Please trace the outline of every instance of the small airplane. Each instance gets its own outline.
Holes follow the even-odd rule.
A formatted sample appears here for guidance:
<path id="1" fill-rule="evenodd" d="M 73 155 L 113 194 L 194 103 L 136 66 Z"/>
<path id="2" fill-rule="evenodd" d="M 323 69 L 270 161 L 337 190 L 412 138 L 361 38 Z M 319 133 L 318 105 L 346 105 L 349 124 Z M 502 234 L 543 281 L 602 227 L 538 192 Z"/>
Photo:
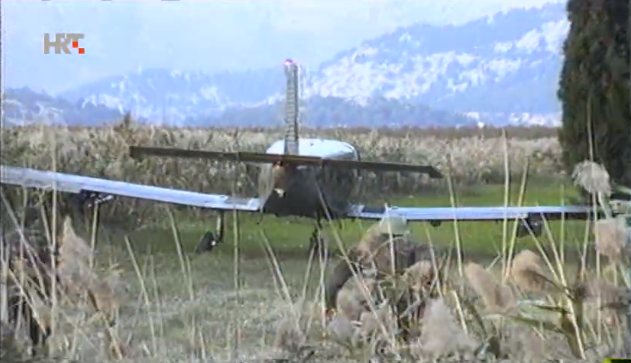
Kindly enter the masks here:
<path id="1" fill-rule="evenodd" d="M 130 147 L 130 156 L 136 158 L 146 156 L 190 158 L 252 163 L 261 167 L 258 182 L 258 197 L 249 198 L 193 192 L 61 173 L 9 166 L 0 166 L 1 183 L 28 188 L 49 189 L 76 194 L 85 202 L 94 205 L 111 200 L 116 196 L 135 198 L 210 209 L 218 212 L 216 232 L 208 231 L 203 237 L 198 250 L 210 250 L 223 240 L 224 212 L 231 211 L 271 214 L 279 217 L 294 216 L 312 218 L 316 223 L 311 240 L 311 249 L 320 246 L 321 220 L 358 219 L 378 220 L 393 212 L 411 221 L 425 221 L 437 226 L 444 222 L 457 221 L 492 221 L 515 220 L 521 221 L 518 235 L 541 234 L 542 220 L 575 219 L 589 219 L 594 211 L 590 206 L 471 207 L 449 207 L 439 208 L 368 206 L 351 202 L 356 194 L 359 177 L 358 170 L 409 172 L 425 173 L 431 178 L 442 178 L 442 174 L 432 166 L 385 162 L 363 161 L 356 147 L 342 141 L 313 138 L 300 138 L 299 133 L 299 66 L 288 58 L 284 63 L 286 80 L 285 115 L 285 138 L 272 144 L 265 153 L 205 151 L 169 148 L 134 146 Z"/>

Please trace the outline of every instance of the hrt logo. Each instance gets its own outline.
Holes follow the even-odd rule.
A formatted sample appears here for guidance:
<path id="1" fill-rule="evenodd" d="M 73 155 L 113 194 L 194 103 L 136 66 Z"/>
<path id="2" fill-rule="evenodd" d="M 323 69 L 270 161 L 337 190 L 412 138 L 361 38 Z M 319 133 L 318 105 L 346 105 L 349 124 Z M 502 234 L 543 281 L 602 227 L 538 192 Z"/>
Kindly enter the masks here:
<path id="1" fill-rule="evenodd" d="M 44 54 L 50 54 L 51 47 L 55 49 L 54 50 L 55 54 L 71 54 L 69 46 L 78 50 L 78 54 L 85 54 L 85 49 L 79 47 L 79 40 L 84 39 L 84 34 L 80 33 L 56 33 L 54 36 L 55 41 L 51 41 L 50 33 L 44 33 Z"/>

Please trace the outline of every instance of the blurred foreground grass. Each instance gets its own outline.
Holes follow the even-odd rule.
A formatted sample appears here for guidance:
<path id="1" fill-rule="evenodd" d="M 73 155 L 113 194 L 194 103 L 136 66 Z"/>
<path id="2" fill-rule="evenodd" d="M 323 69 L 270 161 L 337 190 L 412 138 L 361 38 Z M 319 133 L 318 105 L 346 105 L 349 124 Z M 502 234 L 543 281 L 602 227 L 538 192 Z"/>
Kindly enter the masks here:
<path id="1" fill-rule="evenodd" d="M 314 318 L 314 324 L 306 331 L 307 341 L 315 347 L 316 355 L 310 362 L 366 362 L 365 357 L 352 355 L 323 335 L 324 327 L 318 324 L 321 314 L 319 291 L 322 275 L 329 275 L 316 263 L 308 279 L 305 275 L 309 269 L 306 256 L 308 241 L 313 224 L 306 221 L 239 214 L 239 235 L 235 236 L 231 218 L 227 220 L 225 243 L 209 254 L 196 256 L 192 252 L 199 239 L 208 227 L 214 227 L 214 219 L 191 218 L 195 213 L 182 209 L 173 208 L 173 221 L 165 209 L 161 222 L 131 230 L 102 223 L 96 240 L 97 265 L 121 268 L 122 290 L 118 297 L 121 307 L 115 328 L 125 354 L 122 362 L 262 362 L 266 358 L 275 357 L 275 362 L 285 361 L 273 346 L 278 327 L 301 299 L 307 302 L 304 313 Z M 102 347 L 101 329 L 93 323 L 93 319 L 82 319 L 78 311 L 64 311 L 70 324 L 61 324 L 52 340 L 53 350 L 86 363 L 114 361 L 107 355 L 108 347 Z M 502 223 L 459 223 L 457 227 L 466 261 L 480 262 L 485 257 L 498 257 L 504 236 Z M 499 206 L 504 204 L 504 185 L 488 185 L 481 187 L 457 189 L 456 196 L 458 206 Z M 573 195 L 557 184 L 531 183 L 523 199 L 523 205 L 558 205 Z M 545 235 L 539 241 L 544 245 L 564 241 L 567 250 L 576 249 L 585 238 L 585 222 L 551 223 L 552 241 Z M 456 241 L 454 223 L 448 223 L 436 228 L 420 223 L 412 225 L 413 232 L 419 241 L 431 240 L 435 245 L 447 247 Z M 394 198 L 388 202 L 401 206 L 443 207 L 452 204 L 449 194 L 427 194 L 420 196 Z M 562 335 L 537 332 L 536 341 L 543 355 L 569 357 Z M 337 230 L 344 244 L 349 245 L 357 241 L 369 223 L 345 221 L 342 229 Z M 507 198 L 509 206 L 519 204 L 520 185 L 511 185 Z M 530 346 L 514 349 L 508 346 L 510 361 L 519 362 Z M 265 238 L 279 257 L 296 257 L 273 261 L 263 252 Z M 534 247 L 534 238 L 518 239 L 517 250 Z M 560 261 L 560 268 L 570 274 L 575 271 L 574 265 L 565 259 L 569 253 Z M 235 239 L 243 258 L 240 264 L 233 258 Z M 448 278 L 461 285 L 463 277 L 454 273 Z M 332 223 L 326 232 L 330 235 L 338 224 Z M 500 272 L 497 265 L 489 269 L 497 276 Z M 196 215 L 211 217 L 212 213 L 204 212 Z M 591 336 L 601 336 L 599 327 Z M 518 336 L 508 337 L 516 341 L 524 340 Z M 605 357 L 597 351 L 590 356 Z M 518 327 L 527 332 L 528 325 Z"/>

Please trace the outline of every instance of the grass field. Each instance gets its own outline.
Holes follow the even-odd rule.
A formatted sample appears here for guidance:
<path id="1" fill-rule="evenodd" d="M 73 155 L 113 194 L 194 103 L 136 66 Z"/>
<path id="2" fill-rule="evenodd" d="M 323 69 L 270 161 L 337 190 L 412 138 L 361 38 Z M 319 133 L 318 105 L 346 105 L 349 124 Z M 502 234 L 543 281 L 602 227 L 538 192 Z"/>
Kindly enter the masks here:
<path id="1" fill-rule="evenodd" d="M 349 350 L 334 342 L 323 324 L 320 289 L 331 268 L 309 260 L 307 248 L 313 225 L 307 220 L 242 214 L 227 219 L 225 242 L 208 254 L 197 255 L 192 252 L 204 232 L 215 225 L 214 213 L 120 199 L 103 207 L 97 234 L 83 220 L 74 220 L 75 228 L 88 244 L 94 241 L 96 265 L 93 269 L 104 279 L 112 265 L 122 270 L 113 289 L 119 318 L 112 331 L 99 322 L 98 315 L 76 304 L 58 303 L 52 309 L 58 316 L 50 346 L 54 355 L 80 362 L 263 362 L 366 362 L 375 355 L 374 346 L 364 345 Z M 454 194 L 444 186 L 440 187 L 412 177 L 390 176 L 374 180 L 365 190 L 366 202 L 406 206 L 444 207 L 449 206 L 553 205 L 566 202 L 576 194 L 573 187 L 562 182 L 557 145 L 548 130 L 530 131 L 522 137 L 509 130 L 509 139 L 504 139 L 501 132 L 484 130 L 423 133 L 413 129 L 399 133 L 356 130 L 357 134 L 343 135 L 371 151 L 368 134 L 378 147 L 369 157 L 376 158 L 402 148 L 391 159 L 412 161 L 421 153 L 445 168 L 444 151 L 453 147 Z M 585 326 L 576 348 L 570 328 L 582 313 L 573 309 L 584 304 L 555 290 L 530 291 L 513 278 L 505 279 L 500 261 L 488 269 L 495 280 L 490 288 L 509 287 L 520 303 L 511 314 L 520 316 L 488 314 L 486 301 L 468 277 L 455 267 L 445 279 L 442 294 L 453 315 L 440 317 L 439 327 L 423 320 L 423 329 L 451 344 L 464 334 L 480 348 L 485 342 L 500 341 L 505 362 L 541 362 L 551 358 L 595 362 L 607 357 L 620 334 L 620 325 L 613 325 L 585 301 Z M 220 169 L 214 181 L 200 173 L 210 167 L 202 162 L 148 161 L 129 161 L 124 151 L 129 144 L 154 144 L 222 149 L 234 139 L 227 130 L 201 135 L 199 130 L 121 129 L 89 129 L 73 130 L 39 127 L 1 132 L 12 149 L 2 155 L 2 164 L 21 165 L 179 188 L 210 191 L 226 189 L 230 173 L 240 169 Z M 505 248 L 512 241 L 513 222 L 504 223 L 445 223 L 437 228 L 421 223 L 411 225 L 415 240 L 433 243 L 439 251 L 453 247 L 462 253 L 465 262 L 475 262 L 487 267 L 494 259 L 506 259 Z M 547 251 L 540 271 L 561 286 L 573 286 L 577 258 L 584 242 L 594 240 L 585 221 L 548 222 L 549 235 L 516 239 L 515 250 Z M 306 342 L 315 353 L 306 359 L 288 349 L 274 347 L 279 329 L 287 319 L 296 323 L 292 308 L 302 313 L 311 323 L 302 326 Z M 334 246 L 349 246 L 357 242 L 371 222 L 347 221 L 326 226 L 327 241 Z M 239 134 L 253 142 L 245 148 L 257 150 L 277 136 L 253 129 Z M 396 349 L 406 362 L 431 362 L 429 355 L 409 355 L 413 348 L 397 345 Z M 604 258 L 601 266 L 590 264 L 590 276 L 601 274 L 611 280 L 615 274 Z M 569 312 L 563 315 L 533 307 L 542 299 Z M 523 196 L 519 179 L 527 162 L 533 167 Z M 506 168 L 511 172 L 511 182 L 507 191 L 502 183 Z M 488 352 L 466 362 L 494 361 Z M 56 154 L 49 153 L 51 137 L 57 140 Z M 558 325 L 556 333 L 545 329 L 549 324 Z M 325 131 L 338 138 L 343 131 Z M 482 327 L 475 317 L 484 316 Z M 272 258 L 266 251 L 267 247 L 274 251 Z M 508 167 L 504 155 L 509 150 Z M 387 200 L 373 195 L 388 195 Z M 442 361 L 459 361 L 453 357 Z"/>
<path id="2" fill-rule="evenodd" d="M 262 152 L 275 141 L 282 138 L 282 130 L 245 130 L 189 129 L 124 126 L 77 129 L 40 126 L 1 129 L 3 152 L 0 159 L 4 165 L 23 165 L 46 170 L 54 169 L 63 172 L 199 191 L 212 191 L 223 194 L 231 193 L 234 184 L 238 193 L 251 194 L 256 192 L 257 168 L 247 165 L 204 160 L 153 158 L 134 160 L 129 157 L 129 146 L 163 146 L 202 150 Z M 433 165 L 459 185 L 471 185 L 503 183 L 507 169 L 513 178 L 519 179 L 527 165 L 530 178 L 544 178 L 548 181 L 561 179 L 563 175 L 560 158 L 560 148 L 555 135 L 533 139 L 531 134 L 518 129 L 506 131 L 506 138 L 498 131 L 490 132 L 473 129 L 468 131 L 454 131 L 451 138 L 447 132 L 424 132 L 412 129 L 394 132 L 341 129 L 337 130 L 305 131 L 304 137 L 327 137 L 348 142 L 356 147 L 364 160 L 391 161 Z M 382 193 L 417 194 L 429 188 L 444 188 L 445 180 L 429 180 L 426 176 L 409 173 L 365 173 L 359 190 L 368 198 Z"/>
<path id="3" fill-rule="evenodd" d="M 263 235 L 269 240 L 277 254 L 286 257 L 305 257 L 308 252 L 309 239 L 314 226 L 312 220 L 297 218 L 279 218 L 272 216 L 261 216 L 242 213 L 237 218 L 240 229 L 239 239 L 241 252 L 250 257 L 265 257 L 260 241 Z M 507 222 L 507 236 L 504 235 L 504 222 L 492 223 L 472 222 L 444 223 L 438 227 L 431 226 L 427 223 L 412 223 L 411 228 L 417 240 L 430 242 L 441 247 L 455 247 L 455 233 L 457 229 L 465 254 L 481 257 L 494 257 L 500 252 L 501 242 L 506 238 L 512 238 L 514 222 L 511 220 Z M 141 251 L 145 251 L 150 248 L 154 251 L 175 252 L 168 213 L 164 211 L 164 223 L 157 223 L 131 233 L 130 237 L 134 240 L 134 247 Z M 192 219 L 186 212 L 175 212 L 181 239 L 185 249 L 192 251 L 205 231 L 214 229 L 215 215 L 211 212 L 200 214 L 199 218 Z M 576 194 L 573 188 L 540 183 L 527 186 L 521 205 L 555 205 L 566 202 Z M 503 186 L 493 185 L 474 187 L 466 187 L 456 194 L 456 206 L 501 206 L 505 204 Z M 325 224 L 325 236 L 334 249 L 338 249 L 337 238 L 347 247 L 356 242 L 373 222 L 364 220 L 343 220 Z M 540 238 L 547 245 L 552 237 L 556 243 L 563 237 L 566 241 L 568 250 L 572 250 L 585 241 L 586 228 L 585 221 L 550 221 L 549 225 L 551 236 L 545 235 Z M 401 197 L 386 201 L 391 205 L 404 206 L 443 207 L 452 205 L 449 192 L 430 195 Z M 231 254 L 234 237 L 234 228 L 228 227 L 225 243 L 214 250 L 214 254 Z M 507 205 L 519 205 L 520 184 L 512 184 L 510 188 L 510 197 Z M 533 248 L 535 241 L 532 237 L 519 238 L 518 248 Z M 227 214 L 226 226 L 232 226 L 235 220 L 232 214 Z"/>
<path id="4" fill-rule="evenodd" d="M 261 151 L 281 136 L 282 130 L 193 129 L 148 127 L 140 127 L 131 123 L 102 128 L 72 128 L 39 126 L 2 128 L 3 152 L 0 157 L 4 165 L 23 165 L 36 168 L 195 191 L 231 194 L 234 184 L 239 195 L 255 195 L 256 170 L 247 166 L 192 160 L 156 159 L 135 160 L 128 158 L 129 145 L 157 145 L 212 150 L 242 150 Z M 509 204 L 516 205 L 524 170 L 528 170 L 528 184 L 524 204 L 557 204 L 565 198 L 561 186 L 564 180 L 555 128 L 519 128 L 506 129 L 378 129 L 303 130 L 304 136 L 317 136 L 345 140 L 356 146 L 365 160 L 383 160 L 431 164 L 448 174 L 456 188 L 456 196 L 460 205 L 504 205 L 504 182 L 508 171 L 512 183 Z M 386 173 L 382 175 L 367 175 L 360 184 L 360 202 L 373 205 L 387 202 L 392 205 L 451 206 L 447 180 L 434 181 L 412 174 Z M 103 219 L 127 225 L 127 229 L 144 227 L 142 234 L 151 234 L 150 228 L 160 237 L 161 231 L 155 226 L 166 220 L 164 210 L 153 203 L 122 199 L 102 211 Z M 265 217 L 264 231 L 279 251 L 303 249 L 312 229 L 311 224 Z M 503 237 L 503 225 L 460 224 L 467 251 L 493 251 L 497 239 Z M 206 224 L 215 225 L 212 213 L 177 209 L 178 220 L 194 220 L 196 223 L 182 222 L 182 233 L 188 245 L 206 230 Z M 243 233 L 242 244 L 248 253 L 258 250 L 258 241 L 262 229 L 256 224 L 260 218 L 243 215 L 240 219 Z M 440 244 L 452 243 L 454 238 L 453 224 L 447 223 L 437 229 L 421 224 L 414 227 L 419 239 L 426 239 L 428 234 Z M 344 241 L 356 239 L 365 226 L 360 223 L 344 223 L 338 232 Z M 129 227 L 129 221 L 136 218 L 138 222 Z M 286 228 L 287 223 L 293 224 L 291 229 Z M 387 195 L 389 200 L 377 197 Z"/>

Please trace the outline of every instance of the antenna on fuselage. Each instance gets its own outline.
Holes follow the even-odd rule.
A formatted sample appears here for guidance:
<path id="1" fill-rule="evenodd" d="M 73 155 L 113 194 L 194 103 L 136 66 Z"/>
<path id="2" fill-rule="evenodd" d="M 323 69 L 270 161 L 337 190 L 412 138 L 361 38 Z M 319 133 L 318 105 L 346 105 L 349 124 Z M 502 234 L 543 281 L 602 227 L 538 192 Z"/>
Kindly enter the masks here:
<path id="1" fill-rule="evenodd" d="M 299 121 L 299 100 L 300 96 L 299 73 L 299 69 L 296 63 L 292 59 L 287 59 L 284 63 L 285 68 L 286 82 L 285 111 L 284 120 L 285 124 L 284 147 L 284 154 L 288 154 L 299 155 Z"/>

